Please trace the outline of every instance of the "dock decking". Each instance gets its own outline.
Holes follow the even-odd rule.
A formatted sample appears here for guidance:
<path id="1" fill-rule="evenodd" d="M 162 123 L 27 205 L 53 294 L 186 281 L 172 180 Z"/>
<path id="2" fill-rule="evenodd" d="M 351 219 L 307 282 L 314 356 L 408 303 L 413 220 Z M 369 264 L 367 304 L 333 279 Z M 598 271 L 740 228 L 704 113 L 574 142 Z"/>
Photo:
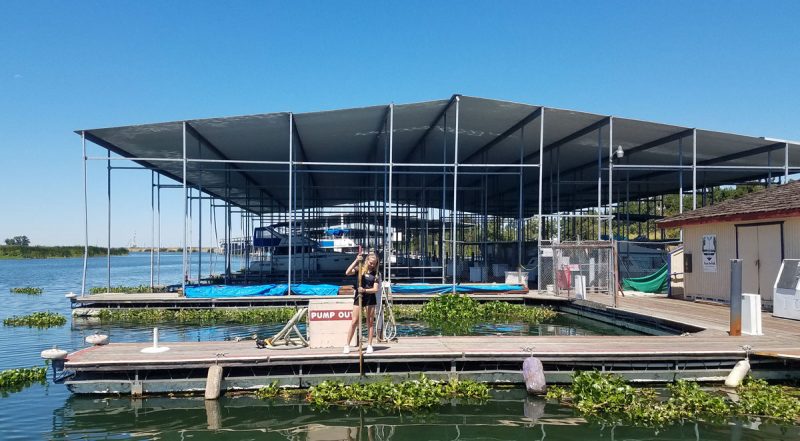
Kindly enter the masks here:
<path id="1" fill-rule="evenodd" d="M 727 308 L 658 297 L 626 297 L 619 300 L 618 308 L 610 308 L 590 302 L 571 306 L 599 314 L 613 312 L 683 324 L 701 330 L 696 333 L 679 336 L 546 336 L 406 337 L 396 342 L 376 345 L 374 354 L 364 356 L 367 380 L 391 376 L 395 378 L 413 378 L 422 373 L 434 378 L 457 376 L 501 383 L 518 383 L 522 381 L 520 369 L 524 358 L 532 354 L 543 361 L 548 382 L 566 382 L 575 369 L 596 369 L 618 373 L 636 381 L 672 381 L 678 377 L 719 382 L 736 362 L 746 356 L 742 346 L 749 345 L 753 348 L 752 363 L 755 375 L 770 378 L 799 378 L 800 372 L 800 322 L 776 318 L 764 313 L 764 336 L 729 337 L 725 332 L 729 312 Z M 223 390 L 253 389 L 277 381 L 283 385 L 303 387 L 328 379 L 359 380 L 358 353 L 342 354 L 340 348 L 257 349 L 252 341 L 236 342 L 201 342 L 183 343 L 161 342 L 171 350 L 158 354 L 144 354 L 139 351 L 151 343 L 117 343 L 83 349 L 69 355 L 65 367 L 77 374 L 65 382 L 75 393 L 138 393 L 195 392 L 204 390 L 207 370 L 211 365 L 218 364 L 224 368 Z"/>

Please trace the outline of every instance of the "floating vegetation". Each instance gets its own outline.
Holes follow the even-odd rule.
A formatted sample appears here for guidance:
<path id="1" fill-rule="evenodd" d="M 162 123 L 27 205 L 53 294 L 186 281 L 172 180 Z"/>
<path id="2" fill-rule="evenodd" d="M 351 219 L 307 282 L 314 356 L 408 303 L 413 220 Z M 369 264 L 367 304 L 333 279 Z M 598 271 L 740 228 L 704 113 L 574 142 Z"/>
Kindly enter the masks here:
<path id="1" fill-rule="evenodd" d="M 786 423 L 800 423 L 800 400 L 789 393 L 787 388 L 769 385 L 765 381 L 748 378 L 737 390 L 739 396 L 737 401 L 733 401 L 726 395 L 703 390 L 697 383 L 680 380 L 668 386 L 669 397 L 665 400 L 653 388 L 634 388 L 619 376 L 595 372 L 579 372 L 573 375 L 573 382 L 570 388 L 550 387 L 546 398 L 556 400 L 573 407 L 589 419 L 605 423 L 656 427 L 686 420 L 700 420 L 720 422 L 735 416 L 756 416 Z"/>
<path id="2" fill-rule="evenodd" d="M 99 317 L 102 322 L 148 323 L 175 322 L 187 324 L 207 324 L 226 323 L 249 324 L 279 323 L 289 321 L 296 312 L 296 309 L 287 307 L 267 307 L 265 308 L 233 308 L 225 309 L 221 308 L 209 309 L 159 309 L 155 308 L 139 309 L 105 309 L 99 312 Z"/>
<path id="3" fill-rule="evenodd" d="M 63 315 L 49 311 L 47 312 L 35 312 L 31 314 L 23 316 L 13 316 L 3 320 L 3 326 L 22 326 L 42 328 L 61 326 L 67 323 L 67 319 Z"/>
<path id="4" fill-rule="evenodd" d="M 0 373 L 0 393 L 4 396 L 12 392 L 17 392 L 35 383 L 39 383 L 44 384 L 46 380 L 46 373 L 47 371 L 45 367 L 34 367 L 32 368 L 22 368 L 5 370 Z"/>
<path id="5" fill-rule="evenodd" d="M 156 286 L 152 287 L 148 285 L 128 286 L 121 286 L 114 286 L 109 289 L 108 287 L 94 287 L 90 288 L 89 293 L 91 294 L 114 293 L 162 293 L 167 292 L 167 286 Z"/>
<path id="6" fill-rule="evenodd" d="M 349 407 L 366 406 L 400 410 L 428 409 L 440 405 L 445 399 L 484 400 L 489 399 L 489 389 L 487 385 L 469 380 L 452 379 L 446 382 L 433 381 L 423 375 L 417 380 L 409 380 L 394 384 L 390 380 L 364 384 L 359 383 L 351 384 L 325 381 L 309 389 L 306 398 L 311 404 L 321 408 L 333 406 Z"/>
<path id="7" fill-rule="evenodd" d="M 38 287 L 14 287 L 9 289 L 11 293 L 19 294 L 38 295 L 43 293 L 43 289 Z"/>
<path id="8" fill-rule="evenodd" d="M 488 302 L 482 304 L 470 297 L 456 294 L 444 294 L 431 299 L 420 308 L 418 316 L 431 326 L 439 329 L 448 334 L 459 334 L 466 333 L 473 326 L 480 323 L 493 322 L 520 321 L 535 324 L 553 319 L 558 314 L 548 307 L 530 307 L 498 301 Z M 410 312 L 410 311 L 401 311 L 401 317 Z M 394 315 L 398 317 L 397 310 Z"/>

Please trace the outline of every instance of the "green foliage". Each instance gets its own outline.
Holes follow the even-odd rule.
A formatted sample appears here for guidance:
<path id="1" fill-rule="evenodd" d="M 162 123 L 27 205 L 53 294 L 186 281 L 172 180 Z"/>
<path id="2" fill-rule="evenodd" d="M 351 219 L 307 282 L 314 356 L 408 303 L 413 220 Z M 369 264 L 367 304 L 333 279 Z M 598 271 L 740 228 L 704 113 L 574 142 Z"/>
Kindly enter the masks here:
<path id="1" fill-rule="evenodd" d="M 24 236 L 16 236 L 12 238 L 5 239 L 5 244 L 11 246 L 15 246 L 26 247 L 30 245 L 30 241 L 28 237 L 23 235 Z"/>
<path id="2" fill-rule="evenodd" d="M 35 312 L 29 315 L 21 316 L 13 316 L 3 320 L 3 326 L 22 326 L 43 328 L 62 326 L 68 321 L 63 315 L 49 311 L 47 312 Z"/>
<path id="3" fill-rule="evenodd" d="M 786 388 L 774 385 L 769 385 L 766 381 L 749 378 L 738 388 L 739 400 L 736 412 L 743 415 L 767 417 L 785 422 L 800 422 L 800 399 L 792 396 Z"/>
<path id="4" fill-rule="evenodd" d="M 113 293 L 160 293 L 167 292 L 166 286 L 158 286 L 150 287 L 149 285 L 127 286 L 119 285 L 121 286 L 114 286 L 109 289 L 106 287 L 92 287 L 89 291 L 90 294 Z"/>
<path id="5" fill-rule="evenodd" d="M 279 387 L 277 382 L 272 382 L 271 384 L 260 388 L 256 391 L 256 397 L 260 399 L 270 399 L 275 398 L 281 394 L 281 388 Z"/>
<path id="6" fill-rule="evenodd" d="M 280 323 L 288 321 L 297 310 L 287 307 L 271 308 L 223 309 L 180 309 L 176 310 L 151 308 L 145 309 L 119 309 L 113 310 L 105 309 L 100 312 L 99 318 L 103 322 L 150 323 L 169 322 L 175 322 L 187 324 L 206 324 L 227 323 L 250 324 L 273 323 Z"/>
<path id="7" fill-rule="evenodd" d="M 419 380 L 413 380 L 394 383 L 388 380 L 374 383 L 360 384 L 345 384 L 341 382 L 331 382 L 325 381 L 320 384 L 309 389 L 306 400 L 318 407 L 325 408 L 333 405 L 345 407 L 366 406 L 398 410 L 405 410 L 428 409 L 440 405 L 443 399 L 463 399 L 484 400 L 489 398 L 488 386 L 469 380 L 462 380 L 452 379 L 446 382 L 433 381 L 422 375 Z"/>
<path id="8" fill-rule="evenodd" d="M 0 373 L 0 393 L 4 396 L 11 392 L 17 392 L 35 383 L 39 383 L 44 384 L 46 380 L 46 367 L 34 367 L 32 368 L 22 368 L 5 370 Z"/>
<path id="9" fill-rule="evenodd" d="M 800 422 L 800 400 L 788 393 L 786 388 L 768 385 L 765 381 L 749 379 L 738 389 L 739 400 L 735 402 L 720 394 L 703 391 L 697 383 L 680 380 L 668 386 L 669 398 L 665 400 L 660 398 L 653 388 L 634 388 L 619 376 L 595 372 L 578 372 L 573 375 L 572 388 L 550 387 L 547 394 L 547 399 L 554 399 L 572 406 L 587 418 L 605 423 L 656 427 L 685 420 L 700 420 L 720 422 L 735 415 L 756 416 L 787 422 Z"/>
<path id="10" fill-rule="evenodd" d="M 6 245 L 0 247 L 0 259 L 39 258 L 54 258 L 83 257 L 84 253 L 84 246 L 34 246 Z M 107 248 L 96 247 L 90 246 L 88 250 L 90 257 L 97 256 L 104 256 L 107 252 Z M 126 248 L 111 248 L 111 255 L 128 255 L 128 249 Z"/>
<path id="11" fill-rule="evenodd" d="M 498 301 L 484 303 L 482 304 L 468 296 L 453 294 L 443 294 L 428 301 L 420 310 L 419 317 L 426 321 L 430 326 L 440 329 L 444 333 L 452 335 L 464 334 L 473 326 L 480 323 L 492 322 L 521 321 L 532 323 L 540 323 L 554 318 L 556 314 L 552 309 L 544 307 L 530 307 Z"/>
<path id="12" fill-rule="evenodd" d="M 9 289 L 11 293 L 19 294 L 38 295 L 43 293 L 43 289 L 38 287 L 14 287 Z"/>

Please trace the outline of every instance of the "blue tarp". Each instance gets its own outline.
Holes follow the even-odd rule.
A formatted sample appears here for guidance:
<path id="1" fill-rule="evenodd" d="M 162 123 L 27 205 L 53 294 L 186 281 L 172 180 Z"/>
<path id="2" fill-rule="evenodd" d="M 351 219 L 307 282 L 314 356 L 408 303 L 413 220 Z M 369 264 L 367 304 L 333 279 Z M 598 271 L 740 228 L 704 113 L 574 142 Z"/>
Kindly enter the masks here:
<path id="1" fill-rule="evenodd" d="M 394 284 L 392 287 L 392 294 L 443 294 L 452 292 L 452 284 Z M 456 284 L 456 292 L 463 293 L 499 292 L 525 290 L 524 285 L 506 284 Z"/>
<path id="2" fill-rule="evenodd" d="M 288 288 L 286 284 L 267 284 L 263 285 L 239 286 L 215 285 L 193 286 L 187 286 L 185 292 L 186 298 L 218 298 L 282 296 L 287 294 Z M 320 285 L 297 284 L 293 284 L 292 287 L 293 294 L 300 295 L 333 296 L 338 294 L 339 287 L 335 285 L 319 284 Z"/>

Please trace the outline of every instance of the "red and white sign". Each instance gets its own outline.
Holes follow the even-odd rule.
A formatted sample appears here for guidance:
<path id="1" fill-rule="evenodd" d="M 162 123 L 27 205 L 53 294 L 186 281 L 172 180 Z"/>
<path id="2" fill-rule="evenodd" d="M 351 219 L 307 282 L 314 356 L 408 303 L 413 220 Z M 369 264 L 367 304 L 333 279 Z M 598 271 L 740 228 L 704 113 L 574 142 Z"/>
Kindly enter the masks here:
<path id="1" fill-rule="evenodd" d="M 313 310 L 309 312 L 309 320 L 312 321 L 343 320 L 350 321 L 352 317 L 352 310 Z"/>

